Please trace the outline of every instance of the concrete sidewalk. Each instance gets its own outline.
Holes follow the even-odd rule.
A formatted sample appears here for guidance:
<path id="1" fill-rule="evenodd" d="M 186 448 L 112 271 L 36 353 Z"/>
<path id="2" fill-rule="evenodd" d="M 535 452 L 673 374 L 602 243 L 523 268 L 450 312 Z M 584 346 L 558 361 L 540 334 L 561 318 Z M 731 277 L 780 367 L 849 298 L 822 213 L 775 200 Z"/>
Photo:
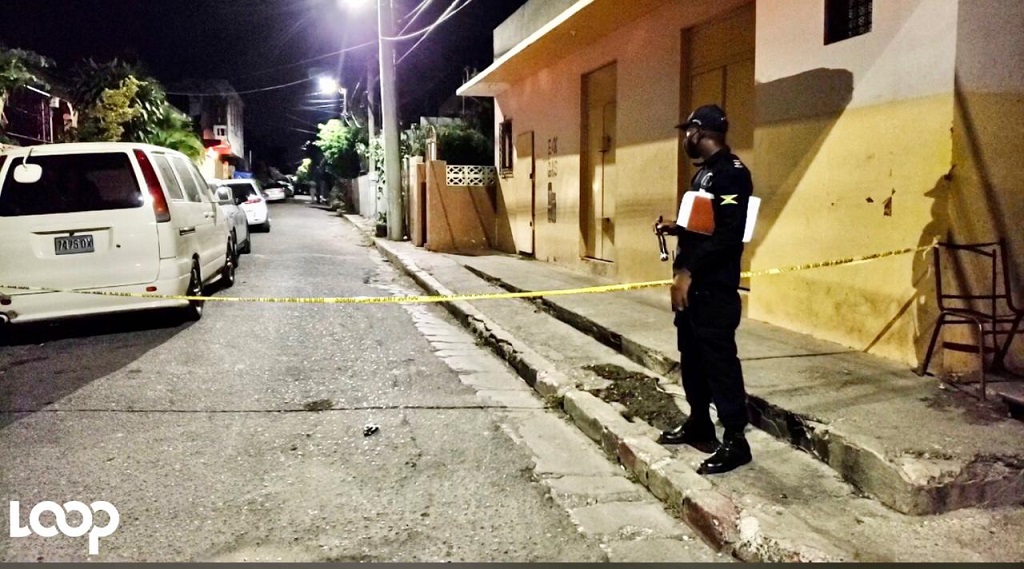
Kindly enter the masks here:
<path id="1" fill-rule="evenodd" d="M 627 421 L 616 408 L 590 393 L 601 381 L 581 365 L 608 363 L 661 376 L 660 388 L 674 396 L 682 412 L 687 412 L 678 383 L 675 335 L 663 290 L 555 297 L 538 301 L 494 300 L 446 303 L 450 311 L 514 367 L 527 382 L 566 411 L 576 424 L 710 542 L 741 559 L 755 561 L 833 560 L 882 561 L 1018 561 L 1024 558 L 1024 508 L 1024 425 L 958 391 L 941 389 L 936 379 L 919 377 L 895 363 L 747 319 L 737 334 L 756 428 L 749 433 L 756 462 L 727 476 L 701 477 L 693 471 L 704 455 L 688 447 L 663 447 L 655 442 L 657 430 L 640 420 Z M 473 293 L 574 288 L 610 283 L 544 263 L 503 255 L 472 257 L 432 253 L 405 242 L 376 241 L 379 250 L 432 294 Z M 363 219 L 349 215 L 348 219 L 366 230 L 373 230 Z"/>

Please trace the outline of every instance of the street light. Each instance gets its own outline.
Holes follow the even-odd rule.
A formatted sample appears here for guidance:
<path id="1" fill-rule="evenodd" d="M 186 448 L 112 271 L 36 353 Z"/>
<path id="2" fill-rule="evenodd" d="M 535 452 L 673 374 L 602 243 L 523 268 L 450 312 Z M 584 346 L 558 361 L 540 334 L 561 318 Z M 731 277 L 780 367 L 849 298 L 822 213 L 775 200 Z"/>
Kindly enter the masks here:
<path id="1" fill-rule="evenodd" d="M 370 0 L 337 0 L 337 3 L 340 8 L 344 9 L 348 8 L 349 9 L 360 10 L 370 3 Z"/>
<path id="2" fill-rule="evenodd" d="M 322 94 L 327 95 L 340 94 L 342 98 L 342 116 L 348 116 L 347 103 L 347 89 L 339 84 L 337 80 L 332 77 L 323 76 L 318 79 L 319 89 Z"/>

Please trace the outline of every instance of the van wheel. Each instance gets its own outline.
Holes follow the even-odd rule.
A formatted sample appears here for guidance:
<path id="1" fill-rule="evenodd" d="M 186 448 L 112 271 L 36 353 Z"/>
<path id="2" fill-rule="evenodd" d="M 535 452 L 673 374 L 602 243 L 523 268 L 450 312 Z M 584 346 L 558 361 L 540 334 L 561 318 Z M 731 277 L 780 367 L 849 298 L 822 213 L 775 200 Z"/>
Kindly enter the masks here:
<path id="1" fill-rule="evenodd" d="M 235 241 L 233 237 L 228 240 L 225 263 L 221 273 L 221 279 L 223 288 L 230 288 L 235 284 L 236 262 L 238 255 Z"/>
<path id="2" fill-rule="evenodd" d="M 203 290 L 200 269 L 197 261 L 193 261 L 188 288 L 186 292 L 187 296 L 203 296 Z M 205 301 L 199 300 L 190 300 L 188 306 L 185 311 L 186 318 L 190 321 L 197 321 L 201 319 L 203 312 Z"/>

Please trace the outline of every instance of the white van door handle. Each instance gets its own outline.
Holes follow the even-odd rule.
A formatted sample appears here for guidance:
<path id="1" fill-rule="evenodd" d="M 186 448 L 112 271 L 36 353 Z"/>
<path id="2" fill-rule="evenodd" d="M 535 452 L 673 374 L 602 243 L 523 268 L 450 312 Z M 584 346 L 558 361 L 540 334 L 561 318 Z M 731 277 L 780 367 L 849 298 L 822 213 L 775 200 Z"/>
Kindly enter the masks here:
<path id="1" fill-rule="evenodd" d="M 204 217 L 207 218 L 212 218 L 216 215 L 212 212 L 204 212 Z"/>

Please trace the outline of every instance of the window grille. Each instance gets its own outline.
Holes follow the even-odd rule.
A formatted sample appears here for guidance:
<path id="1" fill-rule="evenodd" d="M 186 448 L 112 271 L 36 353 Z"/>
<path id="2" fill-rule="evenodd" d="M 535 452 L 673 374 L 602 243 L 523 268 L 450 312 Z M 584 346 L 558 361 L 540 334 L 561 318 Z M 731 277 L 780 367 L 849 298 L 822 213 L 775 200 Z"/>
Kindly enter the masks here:
<path id="1" fill-rule="evenodd" d="M 872 0 L 825 0 L 825 37 L 823 42 L 827 45 L 868 33 L 872 28 L 873 4 Z"/>

